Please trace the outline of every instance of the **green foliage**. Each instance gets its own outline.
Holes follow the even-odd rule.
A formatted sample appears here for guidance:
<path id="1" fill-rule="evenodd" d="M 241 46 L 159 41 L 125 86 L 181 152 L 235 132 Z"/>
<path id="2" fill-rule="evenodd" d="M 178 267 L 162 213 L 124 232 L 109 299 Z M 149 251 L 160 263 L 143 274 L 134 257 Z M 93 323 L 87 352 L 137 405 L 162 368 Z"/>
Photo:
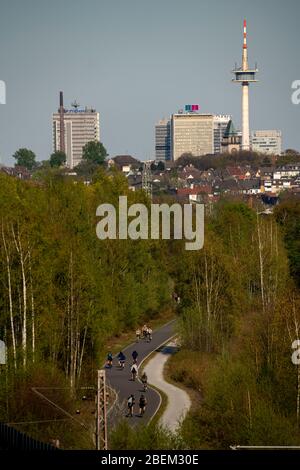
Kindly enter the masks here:
<path id="1" fill-rule="evenodd" d="M 0 334 L 8 345 L 8 376 L 0 375 L 0 419 L 7 421 L 22 419 L 35 420 L 54 416 L 32 397 L 31 386 L 66 387 L 73 391 L 82 384 L 94 383 L 93 372 L 100 363 L 107 340 L 150 319 L 171 303 L 171 295 L 174 290 L 182 299 L 178 307 L 182 351 L 172 359 L 170 370 L 172 379 L 201 392 L 204 400 L 201 406 L 195 406 L 183 424 L 181 433 L 174 435 L 155 425 L 140 427 L 138 433 L 123 422 L 111 433 L 111 448 L 130 449 L 226 448 L 233 444 L 299 444 L 300 438 L 297 426 L 297 394 L 300 390 L 298 373 L 290 359 L 292 342 L 298 335 L 300 303 L 299 295 L 289 276 L 285 244 L 288 253 L 291 273 L 297 281 L 300 270 L 299 251 L 299 201 L 284 201 L 275 211 L 275 217 L 264 218 L 242 203 L 220 201 L 206 219 L 204 250 L 187 252 L 181 240 L 98 240 L 95 231 L 97 206 L 105 202 L 117 206 L 119 195 L 128 195 L 128 204 L 139 202 L 150 205 L 145 193 L 129 191 L 126 178 L 119 172 L 106 173 L 98 164 L 89 185 L 68 178 L 61 169 L 55 168 L 40 173 L 34 181 L 27 182 L 0 174 Z M 65 438 L 63 444 L 69 448 L 91 446 L 90 436 L 79 436 L 79 431 L 62 423 L 58 425 Z M 69 391 L 52 397 L 60 400 L 63 407 L 72 413 L 75 401 Z M 43 431 L 29 427 L 30 434 L 49 440 L 56 429 L 50 425 Z"/>
<path id="2" fill-rule="evenodd" d="M 78 176 L 91 179 L 99 167 L 99 165 L 89 160 L 82 160 L 74 169 Z"/>
<path id="3" fill-rule="evenodd" d="M 298 285 L 300 288 L 300 202 L 298 198 L 285 200 L 275 209 L 275 216 L 281 227 L 284 235 L 284 239 L 288 254 L 290 265 L 290 270 Z"/>
<path id="4" fill-rule="evenodd" d="M 66 156 L 65 152 L 61 151 L 56 151 L 50 155 L 50 165 L 52 168 L 55 167 L 59 167 L 63 166 L 66 162 Z"/>
<path id="5" fill-rule="evenodd" d="M 203 251 L 192 255 L 180 253 L 182 261 L 176 272 L 176 290 L 181 298 L 179 328 L 183 350 L 171 360 L 170 375 L 172 379 L 201 392 L 204 399 L 190 414 L 183 423 L 182 438 L 194 448 L 207 448 L 228 449 L 230 445 L 300 445 L 300 436 L 297 424 L 297 401 L 300 391 L 297 370 L 291 361 L 291 342 L 298 337 L 299 313 L 299 296 L 289 277 L 287 260 L 280 231 L 274 218 L 262 218 L 244 204 L 223 201 L 217 205 L 206 223 L 205 244 Z M 298 217 L 298 204 L 293 205 L 290 201 L 282 204 L 275 212 L 276 219 L 282 225 L 284 238 L 293 266 L 291 272 L 297 267 Z"/>
<path id="6" fill-rule="evenodd" d="M 41 174 L 38 183 L 26 182 L 0 174 L 0 335 L 7 335 L 9 373 L 18 375 L 35 364 L 48 364 L 56 370 L 64 372 L 71 388 L 81 383 L 94 382 L 93 371 L 99 364 L 99 355 L 108 339 L 128 328 L 133 328 L 143 320 L 152 318 L 171 301 L 171 289 L 168 272 L 159 254 L 163 249 L 158 241 L 105 240 L 101 241 L 96 237 L 96 207 L 103 202 L 117 203 L 119 195 L 128 194 L 129 202 L 146 201 L 144 193 L 129 193 L 126 179 L 121 175 L 112 178 L 98 171 L 94 184 L 87 186 L 78 181 L 74 183 L 59 170 L 53 170 Z M 15 352 L 13 343 L 15 338 Z"/>
<path id="7" fill-rule="evenodd" d="M 150 423 L 148 426 L 142 425 L 138 426 L 138 431 L 130 426 L 127 421 L 123 420 L 118 425 L 111 433 L 109 441 L 110 449 L 115 450 L 173 450 L 182 450 L 187 448 L 179 434 L 173 433 L 159 425 Z"/>
<path id="8" fill-rule="evenodd" d="M 195 409 L 185 421 L 181 430 L 183 439 L 191 443 L 191 447 L 195 449 L 203 448 L 224 449 L 229 449 L 231 445 L 300 445 L 300 437 L 295 420 L 289 419 L 283 409 L 278 408 L 265 389 L 258 386 L 255 379 L 256 375 L 250 364 L 243 361 L 233 360 L 229 357 L 216 359 L 210 370 L 209 378 L 205 383 L 205 399 L 199 408 Z"/>
<path id="9" fill-rule="evenodd" d="M 165 165 L 163 161 L 159 161 L 157 165 L 157 169 L 161 171 L 163 171 L 165 169 Z"/>
<path id="10" fill-rule="evenodd" d="M 83 427 L 76 420 L 76 409 L 81 408 L 82 412 L 81 419 L 85 421 L 88 410 L 84 413 L 81 397 L 74 395 L 69 387 L 68 381 L 63 373 L 48 363 L 40 363 L 28 367 L 26 371 L 19 370 L 17 374 L 12 373 L 0 375 L 0 406 L 1 420 L 16 423 L 13 427 L 39 440 L 50 443 L 52 439 L 59 439 L 61 447 L 65 449 L 93 449 L 93 434 Z M 74 417 L 74 420 L 50 404 L 46 399 L 50 400 L 67 413 Z M 36 394 L 33 389 L 43 394 L 45 398 Z"/>
<path id="11" fill-rule="evenodd" d="M 283 155 L 278 157 L 276 162 L 278 166 L 290 164 L 299 164 L 300 162 L 300 154 L 298 153 L 287 153 Z"/>
<path id="12" fill-rule="evenodd" d="M 207 170 L 211 168 L 215 169 L 224 168 L 229 166 L 244 165 L 250 165 L 255 168 L 263 165 L 263 161 L 266 155 L 250 151 L 240 151 L 238 152 L 230 153 L 226 153 L 215 155 L 194 156 L 191 154 L 183 154 L 176 162 L 177 166 L 191 164 L 197 168 L 201 170 Z"/>
<path id="13" fill-rule="evenodd" d="M 289 156 L 299 156 L 300 158 L 300 154 L 297 150 L 293 149 L 286 149 L 284 153 L 284 155 Z"/>
<path id="14" fill-rule="evenodd" d="M 162 171 L 165 169 L 165 163 L 162 161 L 156 161 L 152 163 L 150 167 L 152 171 L 157 171 L 155 170 Z"/>
<path id="15" fill-rule="evenodd" d="M 100 165 L 104 163 L 105 159 L 108 155 L 106 150 L 102 143 L 98 141 L 89 141 L 83 148 L 83 160 L 86 160 L 95 164 Z"/>
<path id="16" fill-rule="evenodd" d="M 263 160 L 262 161 L 262 166 L 270 167 L 272 166 L 272 162 L 268 156 L 265 156 Z"/>
<path id="17" fill-rule="evenodd" d="M 25 148 L 21 148 L 15 152 L 13 156 L 13 157 L 16 161 L 16 165 L 26 167 L 28 170 L 32 170 L 36 165 L 36 158 L 35 153 L 31 150 Z"/>

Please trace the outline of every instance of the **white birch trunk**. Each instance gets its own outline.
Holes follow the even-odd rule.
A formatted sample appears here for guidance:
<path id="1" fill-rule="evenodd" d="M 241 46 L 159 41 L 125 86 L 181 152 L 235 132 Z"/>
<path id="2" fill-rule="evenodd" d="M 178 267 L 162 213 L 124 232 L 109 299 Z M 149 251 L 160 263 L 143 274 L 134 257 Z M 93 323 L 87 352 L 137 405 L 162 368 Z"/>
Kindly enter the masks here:
<path id="1" fill-rule="evenodd" d="M 3 220 L 2 222 L 2 237 L 6 258 L 7 273 L 8 285 L 8 294 L 9 304 L 10 322 L 11 328 L 12 342 L 13 352 L 14 364 L 15 370 L 17 367 L 17 363 L 16 344 L 15 331 L 14 322 L 13 311 L 12 290 L 11 281 L 10 258 L 8 249 L 5 236 L 4 229 Z"/>
<path id="2" fill-rule="evenodd" d="M 31 303 L 31 307 L 32 335 L 32 361 L 34 364 L 35 360 L 35 311 L 34 299 L 33 290 L 32 275 L 31 262 L 31 254 L 29 249 L 28 253 L 29 257 L 29 267 L 30 285 Z"/>
<path id="3" fill-rule="evenodd" d="M 23 248 L 21 243 L 19 227 L 18 229 L 17 238 L 12 225 L 12 231 L 17 251 L 19 255 L 20 261 L 22 278 L 23 298 L 23 314 L 22 337 L 23 362 L 24 369 L 26 368 L 27 362 L 27 286 L 25 270 L 25 266 L 26 256 L 24 256 Z"/>

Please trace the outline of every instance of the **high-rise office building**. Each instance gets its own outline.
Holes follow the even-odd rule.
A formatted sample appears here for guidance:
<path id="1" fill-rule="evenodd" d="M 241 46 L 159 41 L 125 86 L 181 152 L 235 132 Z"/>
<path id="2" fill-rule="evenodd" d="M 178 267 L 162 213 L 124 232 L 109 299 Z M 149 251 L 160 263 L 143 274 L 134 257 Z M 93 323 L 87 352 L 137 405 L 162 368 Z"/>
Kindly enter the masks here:
<path id="1" fill-rule="evenodd" d="M 63 142 L 63 146 L 67 159 L 66 164 L 69 168 L 73 168 L 81 162 L 82 158 L 82 150 L 85 144 L 91 141 L 100 141 L 100 133 L 99 114 L 95 109 L 87 108 L 81 109 L 75 101 L 72 105 L 74 108 L 69 110 L 62 108 L 62 103 L 57 113 L 53 113 L 52 119 L 53 137 L 53 147 L 54 151 L 61 150 L 61 127 L 63 122 L 64 127 L 64 131 L 62 135 Z"/>
<path id="2" fill-rule="evenodd" d="M 186 153 L 190 153 L 194 156 L 199 156 L 207 154 L 212 154 L 214 150 L 214 135 L 213 128 L 214 130 L 213 114 L 199 114 L 195 112 L 187 113 L 181 113 L 173 114 L 171 120 L 172 148 L 172 157 L 174 161 L 181 157 L 182 154 Z"/>
<path id="3" fill-rule="evenodd" d="M 222 150 L 221 145 L 224 135 L 225 132 L 228 124 L 231 119 L 231 115 L 214 115 L 214 154 L 222 153 L 221 152 Z"/>
<path id="4" fill-rule="evenodd" d="M 282 135 L 281 131 L 277 130 L 256 130 L 258 131 L 253 131 L 251 136 L 252 150 L 256 152 L 264 153 L 269 154 L 280 155 L 282 151 Z"/>
<path id="5" fill-rule="evenodd" d="M 167 161 L 171 159 L 171 119 L 161 119 L 155 126 L 155 159 L 158 161 Z"/>

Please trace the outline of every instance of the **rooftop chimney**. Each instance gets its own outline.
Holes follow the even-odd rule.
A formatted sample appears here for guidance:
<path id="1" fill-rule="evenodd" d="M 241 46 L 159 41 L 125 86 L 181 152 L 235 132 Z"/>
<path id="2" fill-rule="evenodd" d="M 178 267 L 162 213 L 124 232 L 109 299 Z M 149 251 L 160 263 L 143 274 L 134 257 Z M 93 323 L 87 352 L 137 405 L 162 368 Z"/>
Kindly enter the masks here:
<path id="1" fill-rule="evenodd" d="M 59 105 L 60 123 L 60 151 L 64 152 L 65 154 L 65 139 L 64 120 L 64 116 L 63 97 L 63 93 L 64 92 L 60 91 L 60 97 L 59 101 L 60 107 Z"/>

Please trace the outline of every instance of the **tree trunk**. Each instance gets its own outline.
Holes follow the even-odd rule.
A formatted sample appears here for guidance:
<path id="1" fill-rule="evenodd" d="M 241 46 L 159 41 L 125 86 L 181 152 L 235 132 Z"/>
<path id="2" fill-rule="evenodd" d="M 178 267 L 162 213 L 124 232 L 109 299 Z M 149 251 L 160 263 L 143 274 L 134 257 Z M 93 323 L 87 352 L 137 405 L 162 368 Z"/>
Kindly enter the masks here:
<path id="1" fill-rule="evenodd" d="M 31 254 L 29 249 L 28 253 L 29 257 L 29 268 L 30 286 L 31 302 L 31 306 L 32 334 L 32 361 L 34 364 L 35 360 L 35 311 L 34 299 L 33 290 L 32 274 L 31 263 Z"/>
<path id="2" fill-rule="evenodd" d="M 17 367 L 17 361 L 16 346 L 15 329 L 14 325 L 13 308 L 12 294 L 11 277 L 11 271 L 10 266 L 11 266 L 9 253 L 7 245 L 4 230 L 3 220 L 2 222 L 2 237 L 6 258 L 7 275 L 8 283 L 8 295 L 9 303 L 10 321 L 12 340 L 12 341 L 14 364 L 15 370 Z"/>
<path id="3" fill-rule="evenodd" d="M 73 254 L 71 250 L 70 257 L 70 384 L 72 391 L 75 386 L 75 372 L 76 374 L 75 365 L 76 361 L 75 352 L 75 343 L 74 320 L 74 285 Z"/>
<path id="4" fill-rule="evenodd" d="M 79 364 L 78 371 L 78 380 L 80 379 L 82 367 L 83 357 L 85 345 L 87 332 L 88 325 L 86 325 L 84 330 L 84 334 L 83 339 L 82 346 L 80 354 Z"/>
<path id="5" fill-rule="evenodd" d="M 261 295 L 263 312 L 264 314 L 265 310 L 265 299 L 264 280 L 264 269 L 263 254 L 262 256 L 263 251 L 263 247 L 261 237 L 261 231 L 260 226 L 258 212 L 257 214 L 257 225 L 258 245 L 259 259 L 260 277 Z"/>
<path id="6" fill-rule="evenodd" d="M 299 422 L 300 404 L 300 367 L 298 364 L 297 369 L 297 404 L 296 409 L 297 423 L 298 428 L 299 426 Z"/>
<path id="7" fill-rule="evenodd" d="M 19 255 L 20 261 L 22 278 L 23 296 L 23 314 L 22 337 L 23 362 L 24 368 L 26 368 L 27 362 L 27 284 L 26 280 L 25 267 L 26 257 L 24 254 L 22 245 L 20 237 L 20 231 L 18 226 L 18 232 L 16 237 L 13 226 L 12 227 L 12 231 L 15 243 L 16 248 Z"/>

